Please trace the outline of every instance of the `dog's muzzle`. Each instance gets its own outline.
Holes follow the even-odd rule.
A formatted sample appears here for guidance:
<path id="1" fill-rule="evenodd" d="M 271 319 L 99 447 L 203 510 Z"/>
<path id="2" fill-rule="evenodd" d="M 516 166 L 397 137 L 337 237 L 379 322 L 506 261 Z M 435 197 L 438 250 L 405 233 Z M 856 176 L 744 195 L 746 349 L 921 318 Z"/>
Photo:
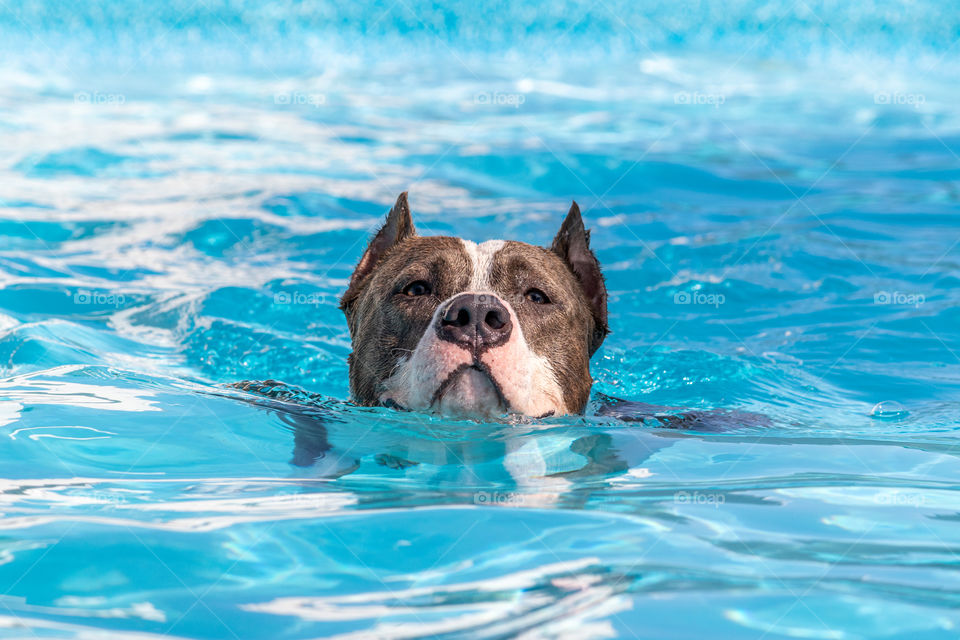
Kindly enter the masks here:
<path id="1" fill-rule="evenodd" d="M 465 293 L 453 298 L 445 311 L 438 319 L 437 332 L 441 340 L 459 345 L 477 354 L 491 347 L 495 347 L 508 341 L 513 329 L 510 314 L 500 299 L 496 295 Z"/>

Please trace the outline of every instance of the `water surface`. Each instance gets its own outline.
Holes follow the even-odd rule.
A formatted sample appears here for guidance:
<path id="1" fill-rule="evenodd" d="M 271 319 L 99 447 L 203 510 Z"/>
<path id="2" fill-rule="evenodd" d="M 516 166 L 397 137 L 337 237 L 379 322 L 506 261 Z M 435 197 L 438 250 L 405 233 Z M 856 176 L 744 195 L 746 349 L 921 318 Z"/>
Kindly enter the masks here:
<path id="1" fill-rule="evenodd" d="M 4 67 L 0 93 L 0 564 L 0 635 L 7 637 L 271 638 L 364 637 L 953 638 L 960 623 L 960 472 L 956 451 L 960 389 L 959 127 L 955 77 L 959 22 L 935 3 L 860 2 L 856 7 L 743 1 L 719 10 L 691 3 L 561 4 L 546 11 L 454 5 L 445 11 L 419 3 L 350 8 L 322 4 L 171 3 L 149 9 L 110 1 L 94 9 L 55 2 L 0 8 Z M 607 278 L 612 333 L 592 364 L 598 393 L 690 409 L 731 408 L 767 416 L 767 427 L 744 421 L 720 432 L 680 431 L 586 415 L 512 424 L 460 422 L 336 402 L 312 411 L 252 403 L 219 385 L 241 379 L 273 379 L 346 401 L 349 335 L 336 303 L 369 236 L 399 192 L 407 189 L 420 232 L 549 243 L 574 197 L 581 205 Z M 293 464 L 295 438 L 319 438 L 309 425 L 323 411 L 331 452 L 311 468 Z"/>

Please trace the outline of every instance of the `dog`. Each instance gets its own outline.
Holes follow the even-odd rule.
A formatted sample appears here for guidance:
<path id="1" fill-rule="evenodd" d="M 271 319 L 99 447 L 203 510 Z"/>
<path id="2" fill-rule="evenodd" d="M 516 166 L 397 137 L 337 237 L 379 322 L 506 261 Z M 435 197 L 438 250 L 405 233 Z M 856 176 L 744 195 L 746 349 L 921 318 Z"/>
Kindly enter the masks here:
<path id="1" fill-rule="evenodd" d="M 450 236 L 421 236 L 416 232 L 405 192 L 401 194 L 355 268 L 340 303 L 349 327 L 353 349 L 349 359 L 350 388 L 355 403 L 367 406 L 388 406 L 461 418 L 492 418 L 513 414 L 539 418 L 581 413 L 589 401 L 591 388 L 590 359 L 608 335 L 607 293 L 599 262 L 590 247 L 590 233 L 585 228 L 578 205 L 573 202 L 549 249 L 517 241 L 491 240 L 478 244 Z"/>
<path id="2" fill-rule="evenodd" d="M 353 350 L 348 359 L 350 387 L 353 405 L 392 408 L 462 419 L 493 421 L 505 418 L 537 419 L 583 414 L 591 399 L 590 360 L 608 336 L 607 292 L 599 261 L 590 247 L 590 234 L 574 201 L 548 249 L 517 241 L 489 240 L 479 244 L 455 237 L 418 235 L 405 192 L 400 195 L 354 269 L 340 304 L 349 329 Z M 315 467 L 325 460 L 332 476 L 350 472 L 361 463 L 353 455 L 329 455 L 335 450 L 326 425 L 343 422 L 344 403 L 272 380 L 238 382 L 227 386 L 253 395 L 242 398 L 276 414 L 294 429 L 294 466 Z M 594 392 L 591 407 L 594 416 L 670 429 L 714 432 L 767 423 L 764 417 L 732 410 L 688 410 L 625 400 Z M 609 433 L 576 438 L 569 446 L 587 463 L 579 472 L 611 472 L 628 468 L 666 444 L 628 437 L 628 442 L 615 444 Z M 505 443 L 504 464 L 515 478 L 535 477 L 551 467 L 548 456 L 539 454 L 534 436 L 523 436 Z M 427 460 L 440 465 L 450 463 L 450 442 L 411 447 L 395 443 L 375 456 L 378 464 L 400 470 Z M 459 462 L 474 456 L 466 451 L 452 456 Z M 630 451 L 625 461 L 617 456 Z"/>

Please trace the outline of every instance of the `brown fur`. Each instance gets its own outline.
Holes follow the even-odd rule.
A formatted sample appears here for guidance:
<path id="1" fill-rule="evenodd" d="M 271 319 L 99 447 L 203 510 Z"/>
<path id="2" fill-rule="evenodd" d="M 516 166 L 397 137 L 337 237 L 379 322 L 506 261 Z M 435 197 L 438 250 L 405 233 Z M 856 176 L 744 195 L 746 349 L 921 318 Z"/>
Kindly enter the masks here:
<path id="1" fill-rule="evenodd" d="M 588 401 L 592 380 L 589 372 L 590 340 L 594 330 L 593 321 L 581 287 L 570 269 L 559 256 L 550 250 L 523 243 L 510 241 L 496 255 L 492 276 L 495 291 L 511 303 L 519 317 L 527 343 L 534 352 L 550 361 L 563 392 L 566 406 L 578 413 Z M 524 298 L 523 293 L 532 286 L 542 290 L 551 300 L 551 305 L 539 305 Z"/>
<path id="2" fill-rule="evenodd" d="M 349 359 L 351 391 L 359 404 L 376 405 L 380 383 L 391 375 L 398 361 L 411 353 L 428 327 L 433 313 L 440 302 L 465 288 L 471 276 L 471 264 L 458 239 L 449 237 L 412 237 L 391 248 L 377 263 L 377 267 L 356 291 L 348 291 L 350 296 L 345 295 L 342 304 L 349 324 L 354 350 Z M 408 299 L 400 293 L 407 283 L 422 279 L 434 283 L 434 295 Z"/>
<path id="3" fill-rule="evenodd" d="M 378 405 L 381 383 L 392 375 L 402 359 L 412 353 L 429 325 L 439 303 L 469 288 L 474 264 L 461 241 L 451 237 L 418 237 L 414 228 L 404 192 L 362 258 L 340 303 L 348 322 L 354 349 L 349 359 L 351 392 L 357 402 L 364 405 Z M 569 411 L 581 412 L 588 400 L 592 382 L 588 362 L 607 334 L 606 293 L 598 262 L 589 248 L 589 238 L 575 202 L 549 250 L 520 242 L 508 242 L 495 254 L 489 285 L 515 311 L 530 350 L 549 360 Z M 421 279 L 432 285 L 432 295 L 415 297 L 403 296 L 404 286 Z M 542 290 L 551 302 L 539 305 L 525 297 L 530 287 Z"/>

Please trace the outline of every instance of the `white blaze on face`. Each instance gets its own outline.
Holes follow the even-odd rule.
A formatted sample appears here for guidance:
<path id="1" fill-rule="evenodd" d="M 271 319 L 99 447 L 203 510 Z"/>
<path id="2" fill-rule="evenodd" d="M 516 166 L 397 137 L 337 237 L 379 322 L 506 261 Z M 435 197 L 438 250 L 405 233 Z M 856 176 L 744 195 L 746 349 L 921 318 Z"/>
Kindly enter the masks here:
<path id="1" fill-rule="evenodd" d="M 532 352 L 525 341 L 519 319 L 510 302 L 494 293 L 490 279 L 496 253 L 506 244 L 501 240 L 491 240 L 478 245 L 469 241 L 461 240 L 473 267 L 471 281 L 467 290 L 459 292 L 439 305 L 428 327 L 411 356 L 400 363 L 395 373 L 385 381 L 380 397 L 381 402 L 391 400 L 408 409 L 425 411 L 432 410 L 445 415 L 464 416 L 495 416 L 510 412 L 532 416 L 561 415 L 567 413 L 562 393 L 547 359 Z M 436 329 L 452 298 L 464 293 L 495 296 L 502 302 L 510 316 L 512 328 L 508 341 L 482 351 L 479 363 L 475 363 L 471 352 L 459 345 L 440 339 Z M 487 373 L 471 367 L 479 364 Z"/>

